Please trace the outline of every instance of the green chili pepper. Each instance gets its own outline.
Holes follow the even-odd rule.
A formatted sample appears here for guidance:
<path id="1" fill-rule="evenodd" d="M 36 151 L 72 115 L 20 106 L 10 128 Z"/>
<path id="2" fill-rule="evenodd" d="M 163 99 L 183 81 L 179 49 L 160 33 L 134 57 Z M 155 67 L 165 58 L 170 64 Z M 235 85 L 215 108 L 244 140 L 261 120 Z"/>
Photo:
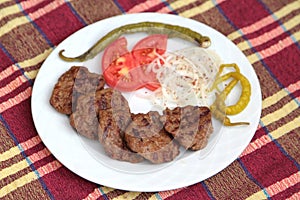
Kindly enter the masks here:
<path id="1" fill-rule="evenodd" d="M 89 49 L 83 54 L 76 57 L 67 57 L 63 55 L 64 50 L 59 51 L 59 57 L 65 61 L 72 62 L 77 61 L 81 62 L 90 59 L 94 57 L 103 50 L 111 43 L 122 35 L 124 34 L 140 32 L 145 32 L 151 34 L 165 34 L 169 37 L 178 37 L 182 39 L 197 43 L 201 47 L 205 48 L 209 47 L 211 43 L 210 38 L 206 36 L 202 36 L 202 35 L 188 28 L 183 27 L 175 25 L 167 24 L 156 22 L 139 22 L 141 23 L 130 24 L 119 27 L 111 31 L 99 40 Z"/>

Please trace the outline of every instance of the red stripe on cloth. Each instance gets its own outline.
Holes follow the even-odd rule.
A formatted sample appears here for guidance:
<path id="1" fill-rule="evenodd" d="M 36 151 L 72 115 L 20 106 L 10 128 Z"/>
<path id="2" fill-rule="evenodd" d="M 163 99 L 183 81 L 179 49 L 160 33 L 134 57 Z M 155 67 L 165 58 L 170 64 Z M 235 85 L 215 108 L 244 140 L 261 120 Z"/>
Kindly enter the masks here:
<path id="1" fill-rule="evenodd" d="M 22 92 L 12 100 L 12 103 L 13 107 L 12 107 L 8 110 L 6 105 L 6 110 L 2 115 L 5 120 L 10 128 L 12 133 L 13 133 L 20 143 L 28 140 L 31 138 L 36 136 L 36 130 L 35 130 L 30 110 L 30 102 L 31 88 L 27 88 L 26 90 Z M 0 112 L 1 110 L 1 103 L 0 105 Z"/>
<path id="2" fill-rule="evenodd" d="M 52 5 L 57 7 L 54 8 L 49 6 L 45 7 L 39 11 L 40 12 L 35 15 L 30 16 L 35 20 L 36 24 L 40 27 L 45 34 L 51 41 L 55 46 L 68 36 L 73 33 L 79 29 L 83 27 L 83 26 L 76 16 L 75 16 L 66 4 L 58 3 Z M 58 1 L 62 3 L 62 0 Z M 55 23 L 52 22 L 55 21 Z"/>
<path id="3" fill-rule="evenodd" d="M 258 149 L 259 149 L 265 145 L 271 142 L 272 141 L 269 136 L 265 135 L 261 137 L 250 143 L 240 156 L 241 157 L 245 156 L 257 150 Z"/>
<path id="4" fill-rule="evenodd" d="M 0 49 L 0 62 L 1 60 L 0 69 L 1 71 L 6 69 L 8 66 L 13 65 L 13 61 L 8 57 L 7 56 L 1 48 Z M 1 37 L 0 40 L 1 42 Z"/>
<path id="5" fill-rule="evenodd" d="M 285 190 L 279 193 L 272 197 L 272 200 L 299 200 L 300 198 L 300 183 L 297 184 L 293 186 L 291 186 Z"/>
<path id="6" fill-rule="evenodd" d="M 24 102 L 26 100 L 30 98 L 31 94 L 31 87 L 28 87 L 27 83 L 29 82 L 25 83 L 20 87 L 17 89 L 11 92 L 14 92 L 9 94 L 4 97 L 8 97 L 7 100 L 2 101 L 0 104 L 0 113 L 3 113 L 3 117 L 5 113 L 9 113 L 6 111 L 9 110 L 9 112 L 12 112 L 11 108 L 15 107 L 20 104 Z M 17 116 L 14 120 L 18 119 L 20 117 Z M 13 123 L 17 123 L 16 121 Z"/>
<path id="7" fill-rule="evenodd" d="M 269 15 L 269 14 L 257 0 L 240 0 L 222 1 L 222 3 L 218 0 L 217 2 L 224 13 L 234 24 L 236 26 L 239 28 L 245 27 L 250 25 L 251 24 L 255 23 L 263 18 L 264 18 Z"/>
<path id="8" fill-rule="evenodd" d="M 184 189 L 185 188 L 181 188 L 173 190 L 163 191 L 158 193 L 159 195 L 162 199 L 165 199 L 173 195 L 174 195 L 180 191 Z"/>
<path id="9" fill-rule="evenodd" d="M 263 33 L 263 34 L 258 36 L 251 39 L 249 39 L 249 43 L 250 42 L 252 47 L 256 47 L 260 45 L 265 44 L 264 46 L 268 44 L 268 41 L 272 41 L 274 38 L 275 42 L 276 40 L 280 40 L 282 38 L 275 38 L 283 34 L 283 36 L 283 37 L 288 36 L 282 33 L 284 33 L 284 30 L 279 26 L 278 26 L 268 32 Z M 255 49 L 259 50 L 258 48 Z M 260 47 L 262 48 L 264 47 Z"/>
<path id="10" fill-rule="evenodd" d="M 1 97 L 10 93 L 21 86 L 22 84 L 27 82 L 28 80 L 22 75 L 19 76 L 15 78 L 15 79 L 8 83 L 3 87 L 0 88 L 0 97 Z M 1 76 L 0 79 L 1 81 Z"/>
<path id="11" fill-rule="evenodd" d="M 300 172 L 298 172 L 288 177 L 283 179 L 284 180 L 279 181 L 272 185 L 266 188 L 266 190 L 270 196 L 273 196 L 283 191 L 284 191 L 290 187 L 291 187 L 297 184 L 298 183 L 300 183 Z"/>
<path id="12" fill-rule="evenodd" d="M 57 199 L 82 199 L 86 198 L 89 194 L 93 192 L 97 185 L 91 182 L 85 180 L 64 167 L 59 168 L 59 169 L 47 174 L 46 171 L 39 173 L 46 174 L 43 176 L 43 180 L 49 190 L 56 200 Z"/>
<path id="13" fill-rule="evenodd" d="M 285 199 L 286 200 L 299 200 L 300 194 L 300 184 L 298 184 L 296 192 L 292 195 Z M 280 198 L 282 199 L 277 199 L 280 200 L 285 198 Z"/>
<path id="14" fill-rule="evenodd" d="M 57 170 L 58 169 L 62 167 L 61 163 L 60 163 L 57 161 L 52 161 L 54 162 L 50 162 L 44 166 L 37 169 L 38 172 L 41 177 L 46 175 Z"/>
<path id="15" fill-rule="evenodd" d="M 24 150 L 25 155 L 28 157 L 33 164 L 33 165 L 36 169 L 56 160 L 54 156 L 51 153 L 45 146 L 41 141 L 40 143 L 36 144 L 33 148 L 26 150 Z"/>
<path id="16" fill-rule="evenodd" d="M 1 81 L 6 78 L 10 76 L 14 73 L 19 70 L 17 66 L 15 65 L 11 65 L 5 69 L 4 70 L 0 72 L 0 81 Z"/>
<path id="17" fill-rule="evenodd" d="M 22 4 L 22 8 L 24 9 L 26 13 L 32 13 L 36 11 L 41 8 L 45 7 L 46 6 L 52 2 L 54 1 L 52 0 L 37 0 L 39 1 L 38 5 L 35 1 L 36 0 L 32 0 L 32 3 L 30 4 Z"/>
<path id="18" fill-rule="evenodd" d="M 292 161 L 285 156 L 273 142 L 265 145 L 261 148 L 251 153 L 251 156 L 244 156 L 240 158 L 244 165 L 253 177 L 265 188 L 283 179 L 292 175 L 293 174 L 298 172 L 297 168 Z M 280 167 L 275 166 L 281 166 Z"/>
<path id="19" fill-rule="evenodd" d="M 251 138 L 251 142 L 254 142 L 255 140 L 260 138 L 267 134 L 264 129 L 260 128 L 257 128 L 256 132 L 252 139 Z"/>
<path id="20" fill-rule="evenodd" d="M 300 80 L 295 83 L 294 84 L 290 84 L 287 88 L 287 90 L 291 93 L 296 92 L 294 91 L 300 90 Z"/>
<path id="21" fill-rule="evenodd" d="M 24 142 L 20 143 L 20 145 L 23 149 L 24 151 L 28 150 L 42 142 L 39 136 L 36 136 Z"/>
<path id="22" fill-rule="evenodd" d="M 24 10 L 30 9 L 31 8 L 45 1 L 43 0 L 26 0 L 28 1 L 24 1 L 20 2 L 20 4 Z"/>
<path id="23" fill-rule="evenodd" d="M 166 6 L 162 1 L 161 3 L 151 7 L 148 9 L 143 12 L 155 12 L 160 10 L 166 7 Z"/>
<path id="24" fill-rule="evenodd" d="M 299 49 L 296 45 L 292 45 L 293 42 L 292 41 L 290 37 L 289 37 L 284 40 L 278 43 L 278 47 L 279 46 L 284 44 L 285 46 L 289 43 L 291 44 L 290 46 L 281 51 L 277 52 L 276 56 L 271 56 L 267 58 L 264 59 L 265 62 L 270 68 L 278 80 L 286 86 L 290 85 L 298 81 L 300 73 L 300 53 Z"/>
<path id="25" fill-rule="evenodd" d="M 137 4 L 141 4 L 146 2 L 148 0 L 141 0 L 137 2 L 138 1 L 133 1 L 121 0 L 117 0 L 118 3 L 124 10 L 125 11 L 127 12 L 128 11 L 132 8 L 136 6 Z M 153 0 L 148 1 L 150 2 Z"/>

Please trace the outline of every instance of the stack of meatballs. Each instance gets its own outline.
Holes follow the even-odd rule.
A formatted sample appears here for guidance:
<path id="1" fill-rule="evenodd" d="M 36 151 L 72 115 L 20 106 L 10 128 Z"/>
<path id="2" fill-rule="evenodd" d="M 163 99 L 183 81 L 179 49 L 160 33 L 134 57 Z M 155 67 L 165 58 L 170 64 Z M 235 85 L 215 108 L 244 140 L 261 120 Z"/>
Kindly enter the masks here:
<path id="1" fill-rule="evenodd" d="M 200 106 L 193 106 L 177 107 L 172 109 L 166 108 L 161 116 L 157 111 L 151 111 L 147 113 L 142 113 L 134 114 L 130 112 L 130 108 L 126 99 L 120 92 L 111 88 L 104 88 L 105 81 L 102 75 L 90 72 L 86 67 L 80 66 L 74 66 L 60 76 L 52 91 L 50 102 L 54 109 L 61 113 L 69 116 L 71 126 L 81 135 L 90 139 L 97 140 L 101 143 L 106 154 L 113 159 L 135 163 L 141 162 L 145 159 L 155 164 L 169 162 L 175 159 L 180 153 L 180 145 L 185 149 L 195 151 L 204 148 L 207 144 L 208 139 L 213 130 L 211 117 L 211 113 L 208 107 Z"/>

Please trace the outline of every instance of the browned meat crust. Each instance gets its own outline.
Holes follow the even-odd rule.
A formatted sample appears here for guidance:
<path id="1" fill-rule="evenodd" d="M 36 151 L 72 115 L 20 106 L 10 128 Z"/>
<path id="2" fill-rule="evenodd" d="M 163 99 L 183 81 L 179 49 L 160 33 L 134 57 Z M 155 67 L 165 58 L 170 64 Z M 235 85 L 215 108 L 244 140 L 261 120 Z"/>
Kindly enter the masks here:
<path id="1" fill-rule="evenodd" d="M 162 163 L 172 161 L 179 153 L 179 145 L 166 133 L 160 120 L 160 117 L 158 113 L 153 111 L 148 112 L 150 113 L 144 114 L 137 114 L 132 116 L 132 122 L 128 126 L 125 131 L 125 136 L 124 138 L 128 146 L 132 151 L 136 152 L 142 156 L 146 159 L 153 163 Z"/>
<path id="2" fill-rule="evenodd" d="M 74 111 L 70 117 L 70 123 L 73 128 L 75 128 L 78 133 L 88 138 L 93 139 L 98 139 L 98 134 L 99 118 L 102 118 L 99 115 L 99 110 L 103 110 L 113 108 L 117 110 L 129 110 L 129 106 L 127 100 L 123 97 L 121 93 L 117 91 L 110 88 L 99 90 L 83 95 L 78 98 L 76 107 Z"/>
<path id="3" fill-rule="evenodd" d="M 179 144 L 187 149 L 194 150 L 198 150 L 204 148 L 207 144 L 209 136 L 213 131 L 211 115 L 209 108 L 205 107 L 191 106 L 179 107 L 164 110 L 162 117 L 158 112 L 151 111 L 146 114 L 132 114 L 127 101 L 123 95 L 118 91 L 108 88 L 103 90 L 105 82 L 102 75 L 91 73 L 84 67 L 73 66 L 59 78 L 54 88 L 50 99 L 50 103 L 57 111 L 70 116 L 70 124 L 80 134 L 91 139 L 98 139 L 103 146 L 107 155 L 114 159 L 135 163 L 140 162 L 146 159 L 153 163 L 160 163 L 169 162 L 175 159 L 179 154 Z"/>
<path id="4" fill-rule="evenodd" d="M 210 109 L 206 107 L 188 106 L 182 107 L 184 108 L 177 107 L 172 110 L 167 108 L 164 112 L 165 124 L 165 130 L 171 134 L 184 148 L 194 150 L 198 150 L 204 148 L 207 144 L 208 139 L 210 135 L 213 131 L 213 128 L 211 118 L 211 114 Z"/>
<path id="5" fill-rule="evenodd" d="M 141 156 L 137 154 L 128 149 L 124 140 L 124 131 L 128 124 L 131 120 L 131 115 L 130 110 L 116 110 L 112 108 L 108 109 L 99 111 L 100 120 L 99 121 L 99 129 L 98 134 L 100 143 L 102 144 L 107 155 L 112 158 L 117 160 L 126 161 L 133 163 L 137 163 L 145 160 Z"/>
<path id="6" fill-rule="evenodd" d="M 50 103 L 58 112 L 69 115 L 72 113 L 72 107 L 78 98 L 81 94 L 85 94 L 94 91 L 98 90 L 103 89 L 105 83 L 103 77 L 104 76 L 89 72 L 87 68 L 85 67 L 73 66 L 67 71 L 59 77 L 58 81 L 55 85 L 50 99 Z M 73 101 L 73 105 L 72 104 Z"/>

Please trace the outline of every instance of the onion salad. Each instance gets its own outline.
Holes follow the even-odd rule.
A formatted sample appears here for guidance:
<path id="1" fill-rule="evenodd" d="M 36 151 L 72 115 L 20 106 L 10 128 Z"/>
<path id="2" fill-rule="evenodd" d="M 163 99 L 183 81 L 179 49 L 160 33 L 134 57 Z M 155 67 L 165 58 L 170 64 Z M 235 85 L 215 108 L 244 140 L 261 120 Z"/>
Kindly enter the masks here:
<path id="1" fill-rule="evenodd" d="M 148 72 L 153 71 L 156 75 L 161 87 L 155 91 L 151 100 L 153 101 L 154 105 L 164 108 L 173 108 L 178 106 L 182 107 L 188 105 L 208 106 L 211 98 L 210 89 L 214 81 L 221 62 L 217 54 L 209 50 L 197 47 L 190 47 L 192 48 L 183 49 L 172 53 L 168 52 L 163 55 L 157 55 L 157 58 L 151 63 L 147 67 Z"/>

